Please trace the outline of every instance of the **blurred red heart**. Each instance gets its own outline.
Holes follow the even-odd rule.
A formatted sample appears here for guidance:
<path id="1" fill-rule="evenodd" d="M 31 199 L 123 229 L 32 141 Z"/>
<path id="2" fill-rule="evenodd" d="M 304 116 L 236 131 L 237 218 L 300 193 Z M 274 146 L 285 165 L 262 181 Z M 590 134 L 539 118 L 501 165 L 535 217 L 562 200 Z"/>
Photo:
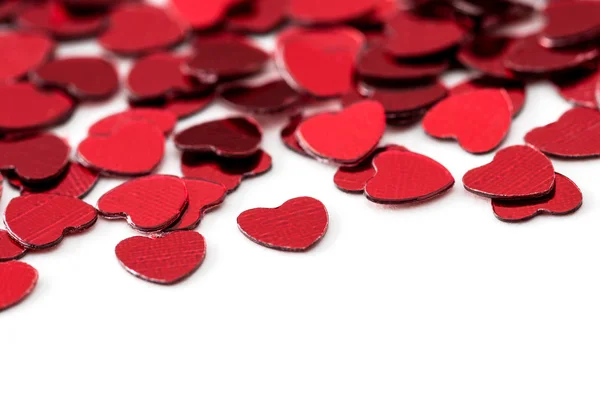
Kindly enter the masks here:
<path id="1" fill-rule="evenodd" d="M 277 0 L 255 0 L 249 3 L 249 10 L 228 15 L 226 22 L 227 29 L 238 32 L 243 33 L 260 34 L 269 32 L 279 26 L 286 19 L 287 5 L 285 1 Z"/>
<path id="2" fill-rule="evenodd" d="M 0 264 L 0 311 L 4 310 L 19 303 L 33 291 L 38 281 L 38 273 L 36 269 L 25 263 L 18 261 L 11 261 Z"/>
<path id="3" fill-rule="evenodd" d="M 11 238 L 8 232 L 2 229 L 0 232 L 0 261 L 4 262 L 5 261 L 14 260 L 19 258 L 23 256 L 27 251 L 27 250 Z"/>
<path id="4" fill-rule="evenodd" d="M 174 128 L 177 121 L 176 116 L 171 112 L 155 108 L 134 108 L 114 114 L 108 116 L 102 119 L 91 126 L 88 131 L 88 136 L 106 136 L 111 135 L 113 131 L 121 125 L 131 120 L 142 120 L 150 122 L 154 124 L 167 136 L 171 133 Z"/>
<path id="5" fill-rule="evenodd" d="M 357 19 L 366 15 L 375 10 L 377 4 L 377 0 L 330 0 L 326 1 L 316 0 L 289 0 L 288 11 L 288 15 L 294 20 L 306 24 L 331 24 L 342 23 Z"/>
<path id="6" fill-rule="evenodd" d="M 577 105 L 595 109 L 600 109 L 600 104 L 596 96 L 597 92 L 600 93 L 600 70 L 585 71 L 583 74 L 570 74 L 566 76 L 562 75 L 553 79 L 553 83 L 557 88 L 561 96 L 566 100 Z"/>
<path id="7" fill-rule="evenodd" d="M 560 47 L 571 46 L 590 41 L 600 37 L 600 5 L 599 1 L 585 0 L 579 1 L 567 1 L 551 3 L 545 8 L 544 13 L 547 19 L 547 23 L 540 35 L 540 40 L 543 45 L 547 47 Z"/>
<path id="8" fill-rule="evenodd" d="M 19 79 L 25 76 L 31 71 L 40 66 L 50 58 L 54 50 L 54 42 L 44 35 L 39 33 L 9 32 L 5 31 L 0 34 L 0 54 L 10 54 L 10 57 L 6 57 L 0 65 L 0 81 L 11 81 Z"/>
<path id="9" fill-rule="evenodd" d="M 225 17 L 229 9 L 236 4 L 241 3 L 241 0 L 215 0 L 200 2 L 196 0 L 170 0 L 170 4 L 176 15 L 196 30 L 205 30 L 213 27 L 219 24 Z"/>

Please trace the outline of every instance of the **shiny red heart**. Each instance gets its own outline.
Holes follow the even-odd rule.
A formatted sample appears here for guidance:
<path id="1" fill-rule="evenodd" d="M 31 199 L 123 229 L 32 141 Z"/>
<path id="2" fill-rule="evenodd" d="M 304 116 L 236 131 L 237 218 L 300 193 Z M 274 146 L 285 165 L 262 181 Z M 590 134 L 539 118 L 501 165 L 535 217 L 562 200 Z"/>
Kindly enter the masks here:
<path id="1" fill-rule="evenodd" d="M 213 27 L 219 24 L 225 17 L 229 9 L 233 6 L 241 2 L 240 0 L 215 0 L 200 2 L 196 0 L 170 0 L 170 5 L 177 16 L 191 26 L 194 30 L 205 30 Z"/>
<path id="2" fill-rule="evenodd" d="M 600 37 L 600 2 L 591 0 L 582 0 L 580 1 L 572 1 L 553 3 L 548 5 L 544 11 L 547 21 L 546 25 L 541 33 L 540 42 L 547 47 L 563 47 L 576 45 L 582 43 L 591 41 Z"/>
<path id="3" fill-rule="evenodd" d="M 8 261 L 17 259 L 23 256 L 27 251 L 26 249 L 12 239 L 9 234 L 6 230 L 0 230 L 0 262 Z"/>
<path id="4" fill-rule="evenodd" d="M 341 95 L 347 92 L 352 88 L 355 62 L 358 54 L 364 42 L 364 37 L 360 32 L 350 28 L 339 27 L 322 30 L 309 30 L 294 28 L 287 30 L 278 37 L 275 59 L 282 76 L 291 86 L 300 91 L 306 92 L 317 97 L 332 97 Z"/>
<path id="5" fill-rule="evenodd" d="M 154 170 L 160 163 L 164 154 L 164 136 L 162 131 L 153 123 L 143 120 L 128 120 L 115 128 L 110 136 L 89 136 L 80 143 L 77 152 L 77 158 L 84 165 L 105 174 L 132 176 L 147 174 Z"/>
<path id="6" fill-rule="evenodd" d="M 10 54 L 10 57 L 5 57 L 0 64 L 0 81 L 11 81 L 19 79 L 25 76 L 48 60 L 52 56 L 54 49 L 54 42 L 43 34 L 36 33 L 14 32 L 3 32 L 0 35 L 0 54 Z"/>
<path id="7" fill-rule="evenodd" d="M 97 213 L 95 208 L 75 197 L 46 194 L 33 194 L 12 199 L 7 206 L 4 218 L 4 222 L 11 237 L 23 246 L 29 249 L 43 249 L 58 245 L 66 235 L 83 231 L 91 227 L 97 221 Z"/>
<path id="8" fill-rule="evenodd" d="M 556 173 L 555 182 L 555 186 L 551 193 L 539 199 L 516 201 L 509 201 L 493 200 L 492 205 L 495 215 L 500 219 L 507 222 L 511 222 L 524 221 L 532 218 L 539 214 L 562 215 L 573 213 L 581 207 L 583 198 L 581 192 L 575 183 L 563 175 Z"/>
<path id="9" fill-rule="evenodd" d="M 82 198 L 95 186 L 99 178 L 98 173 L 79 164 L 70 162 L 65 172 L 60 176 L 54 180 L 40 185 L 25 185 L 20 181 L 11 180 L 11 184 L 16 185 L 21 191 L 21 195 L 25 195 L 33 193 L 41 193 L 52 194 Z"/>
<path id="10" fill-rule="evenodd" d="M 147 238 L 139 236 L 126 239 L 120 242 L 115 249 L 115 254 L 125 269 L 136 277 L 152 282 L 162 284 L 174 284 L 189 276 L 199 268 L 206 255 L 206 245 L 203 235 L 193 231 L 172 232 L 163 236 Z"/>
<path id="11" fill-rule="evenodd" d="M 288 9 L 288 15 L 294 20 L 306 24 L 315 24 L 317 25 L 342 23 L 357 19 L 366 15 L 375 10 L 377 4 L 377 0 L 330 0 L 326 1 L 316 0 L 289 0 Z"/>
<path id="12" fill-rule="evenodd" d="M 38 273 L 36 269 L 25 263 L 18 261 L 11 261 L 0 264 L 0 311 L 4 310 L 19 303 L 33 291 L 38 281 Z"/>
<path id="13" fill-rule="evenodd" d="M 155 108 L 134 108 L 114 114 L 108 116 L 102 119 L 91 126 L 88 131 L 88 136 L 108 136 L 120 126 L 132 120 L 143 120 L 154 124 L 167 136 L 172 132 L 177 121 L 176 116 L 171 112 Z"/>
<path id="14" fill-rule="evenodd" d="M 274 113 L 284 111 L 299 104 L 302 99 L 301 95 L 292 88 L 283 80 L 274 80 L 259 85 L 239 84 L 229 86 L 220 90 L 220 97 L 230 105 L 243 111 L 259 114 L 263 114 Z"/>
<path id="15" fill-rule="evenodd" d="M 309 197 L 299 197 L 287 201 L 277 208 L 256 208 L 245 211 L 238 216 L 237 221 L 239 229 L 251 240 L 263 246 L 288 251 L 305 251 L 314 245 L 325 235 L 328 225 L 328 214 L 326 208 L 319 200 Z"/>
<path id="16" fill-rule="evenodd" d="M 226 22 L 226 28 L 230 30 L 242 33 L 259 34 L 268 33 L 277 27 L 286 20 L 287 5 L 285 1 L 277 0 L 255 0 L 249 3 L 249 10 L 245 10 L 228 16 Z"/>
<path id="17" fill-rule="evenodd" d="M 155 232 L 163 230 L 173 224 L 181 215 L 188 204 L 188 192 L 184 181 L 178 177 L 166 175 L 151 175 L 151 176 L 139 178 L 128 181 L 105 193 L 98 201 L 97 209 L 103 217 L 110 219 L 126 219 L 129 225 L 137 230 L 145 232 Z"/>
<path id="18" fill-rule="evenodd" d="M 532 147 L 524 145 L 515 145 L 503 149 L 497 152 L 492 162 L 483 166 L 468 171 L 463 177 L 463 184 L 467 190 L 476 194 L 494 199 L 506 199 L 515 200 L 544 197 L 554 188 L 555 176 L 554 168 L 550 160 L 542 153 Z"/>
<path id="19" fill-rule="evenodd" d="M 454 178 L 446 168 L 435 160 L 420 154 L 407 151 L 384 151 L 373 158 L 373 166 L 376 172 L 364 187 L 365 195 L 369 200 L 377 203 L 390 204 L 410 203 L 426 201 L 445 192 L 454 185 Z"/>
<path id="20" fill-rule="evenodd" d="M 483 77 L 471 79 L 454 86 L 450 90 L 450 95 L 456 95 L 482 89 L 504 89 L 511 101 L 513 112 L 513 118 L 521 111 L 525 103 L 526 97 L 525 85 L 523 83 L 516 81 L 501 80 Z"/>
<path id="21" fill-rule="evenodd" d="M 600 156 L 600 111 L 586 108 L 574 108 L 566 112 L 560 117 L 558 121 L 545 126 L 534 129 L 525 135 L 525 141 L 539 150 L 548 155 L 571 158 L 579 158 L 596 157 Z"/>
<path id="22" fill-rule="evenodd" d="M 200 222 L 205 213 L 211 209 L 216 207 L 224 201 L 227 190 L 223 185 L 207 181 L 196 179 L 187 179 L 183 178 L 188 192 L 188 205 L 178 221 L 172 226 L 168 230 L 187 230 L 196 228 Z"/>
<path id="23" fill-rule="evenodd" d="M 597 87 L 600 82 L 600 70 L 593 70 L 591 71 L 587 71 L 582 74 L 570 74 L 566 76 L 561 76 L 553 79 L 553 83 L 557 88 L 561 96 L 566 100 L 577 105 L 596 109 L 600 109 L 600 103 L 596 97 Z"/>
<path id="24" fill-rule="evenodd" d="M 509 37 L 492 35 L 479 35 L 461 48 L 457 54 L 457 58 L 464 66 L 474 69 L 483 73 L 487 76 L 502 79 L 515 79 L 514 73 L 506 68 L 504 64 L 504 60 L 514 44 L 515 40 Z"/>
<path id="25" fill-rule="evenodd" d="M 356 164 L 370 154 L 376 147 L 385 132 L 385 110 L 380 103 L 368 99 L 360 102 L 353 104 L 337 114 L 327 113 L 317 115 L 310 118 L 301 123 L 296 132 L 298 140 L 303 149 L 318 158 L 342 164 Z"/>

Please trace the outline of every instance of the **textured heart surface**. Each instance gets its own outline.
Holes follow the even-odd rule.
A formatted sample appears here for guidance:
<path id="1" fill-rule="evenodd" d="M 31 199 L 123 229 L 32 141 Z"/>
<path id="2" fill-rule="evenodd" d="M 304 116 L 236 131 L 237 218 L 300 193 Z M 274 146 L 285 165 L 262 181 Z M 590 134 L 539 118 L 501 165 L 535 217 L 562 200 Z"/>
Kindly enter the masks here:
<path id="1" fill-rule="evenodd" d="M 81 142 L 77 150 L 77 158 L 84 165 L 105 174 L 132 176 L 147 174 L 154 170 L 162 160 L 164 152 L 164 136 L 162 131 L 153 123 L 143 120 L 129 120 L 115 128 L 110 136 L 89 136 Z M 140 143 L 145 144 L 140 147 Z"/>
<path id="2" fill-rule="evenodd" d="M 8 261 L 17 259 L 23 256 L 27 251 L 25 248 L 11 238 L 9 234 L 6 230 L 0 229 L 0 262 Z"/>
<path id="3" fill-rule="evenodd" d="M 325 235 L 328 225 L 328 214 L 326 208 L 319 200 L 309 197 L 299 197 L 287 201 L 278 208 L 256 208 L 245 211 L 238 216 L 237 220 L 239 229 L 251 240 L 266 247 L 289 251 L 305 251 L 315 244 Z"/>
<path id="4" fill-rule="evenodd" d="M 224 201 L 227 190 L 222 184 L 196 179 L 184 179 L 183 180 L 186 186 L 188 194 L 188 205 L 178 221 L 172 226 L 168 230 L 184 230 L 193 229 L 197 227 L 205 213 L 211 209 L 218 206 Z"/>
<path id="5" fill-rule="evenodd" d="M 573 108 L 562 115 L 558 121 L 542 127 L 536 128 L 526 134 L 525 141 L 546 154 L 560 157 L 577 158 L 595 157 L 600 156 L 600 112 L 589 108 Z"/>
<path id="6" fill-rule="evenodd" d="M 98 201 L 97 208 L 102 216 L 109 219 L 126 219 L 129 225 L 137 230 L 145 232 L 154 232 L 163 230 L 173 224 L 182 214 L 188 204 L 188 192 L 184 181 L 178 177 L 166 175 L 151 175 L 151 176 L 139 178 L 128 181 L 105 193 Z"/>
<path id="7" fill-rule="evenodd" d="M 8 231 L 12 238 L 25 247 L 31 249 L 41 249 L 55 246 L 60 243 L 65 235 L 82 231 L 91 227 L 97 221 L 97 212 L 95 208 L 77 198 L 50 194 L 32 194 L 13 198 L 9 203 L 5 211 L 4 221 Z"/>
<path id="8" fill-rule="evenodd" d="M 177 121 L 176 116 L 171 112 L 155 108 L 138 108 L 124 111 L 108 116 L 95 123 L 89 128 L 88 135 L 93 136 L 109 136 L 117 128 L 130 120 L 143 120 L 154 124 L 167 136 L 172 132 Z"/>
<path id="9" fill-rule="evenodd" d="M 38 281 L 38 273 L 36 269 L 25 263 L 18 261 L 8 261 L 10 262 L 0 263 L 0 311 L 4 310 L 19 303 L 33 291 Z"/>
<path id="10" fill-rule="evenodd" d="M 420 154 L 407 151 L 384 151 L 373 158 L 373 166 L 376 172 L 372 179 L 368 181 L 365 187 L 365 195 L 370 201 L 388 204 L 426 201 L 450 189 L 454 184 L 454 178 L 446 168 L 435 160 Z"/>
<path id="11" fill-rule="evenodd" d="M 476 194 L 494 199 L 524 199 L 541 197 L 549 193 L 554 188 L 555 176 L 554 167 L 549 159 L 542 153 L 532 147 L 524 145 L 515 145 L 503 149 L 497 152 L 492 162 L 483 166 L 468 171 L 463 177 L 463 183 L 466 189 Z"/>
<path id="12" fill-rule="evenodd" d="M 501 143 L 509 131 L 512 119 L 512 102 L 504 89 L 482 89 L 449 97 L 443 100 L 428 111 L 423 120 L 423 128 L 430 136 L 440 139 L 456 139 L 462 148 L 474 154 L 485 153 L 491 151 Z"/>
<path id="13" fill-rule="evenodd" d="M 289 0 L 288 13 L 291 18 L 302 23 L 315 24 L 331 24 L 347 22 L 364 16 L 375 10 L 377 4 L 377 0 L 329 0 L 325 2 L 318 0 Z"/>
<path id="14" fill-rule="evenodd" d="M 526 97 L 526 91 L 525 86 L 522 82 L 505 80 L 482 77 L 481 77 L 465 81 L 455 86 L 450 89 L 450 95 L 456 95 L 483 89 L 504 89 L 511 101 L 513 118 L 521 111 L 525 103 Z"/>
<path id="15" fill-rule="evenodd" d="M 583 199 L 582 193 L 575 183 L 563 175 L 556 173 L 554 189 L 547 195 L 538 199 L 518 201 L 510 201 L 492 200 L 492 205 L 495 216 L 504 221 L 511 222 L 516 222 L 530 219 L 540 214 L 561 215 L 569 214 L 575 212 L 581 207 Z"/>
<path id="16" fill-rule="evenodd" d="M 354 104 L 335 114 L 331 113 L 320 114 L 312 117 L 301 123 L 296 132 L 299 143 L 305 150 L 316 157 L 341 164 L 355 164 L 370 154 L 376 147 L 385 132 L 385 123 L 386 119 L 384 107 L 378 102 L 369 100 L 365 100 Z"/>
<path id="17" fill-rule="evenodd" d="M 117 257 L 125 269 L 132 274 L 142 279 L 159 284 L 171 284 L 179 282 L 193 273 L 199 268 L 206 255 L 206 245 L 204 237 L 195 231 L 181 231 L 150 238 L 138 236 L 129 238 L 122 241 L 116 246 L 115 251 Z"/>
<path id="18" fill-rule="evenodd" d="M 25 195 L 33 193 L 43 193 L 52 194 L 82 198 L 95 186 L 99 178 L 99 174 L 95 171 L 89 169 L 79 164 L 70 162 L 65 171 L 56 179 L 49 182 L 38 185 L 27 185 L 20 181 L 16 182 L 12 179 L 10 184 L 15 184 L 21 191 L 21 195 Z"/>
<path id="19" fill-rule="evenodd" d="M 600 2 L 591 0 L 587 1 L 566 1 L 553 3 L 547 6 L 544 12 L 547 19 L 547 23 L 541 34 L 541 41 L 544 46 L 549 47 L 558 47 L 569 46 L 593 40 L 600 37 Z"/>
<path id="20" fill-rule="evenodd" d="M 7 55 L 0 65 L 0 81 L 8 82 L 23 77 L 41 65 L 50 58 L 54 50 L 54 45 L 53 41 L 44 35 L 36 33 L 12 32 L 3 32 L 0 36 L 0 54 Z M 27 49 L 27 51 L 22 50 Z"/>

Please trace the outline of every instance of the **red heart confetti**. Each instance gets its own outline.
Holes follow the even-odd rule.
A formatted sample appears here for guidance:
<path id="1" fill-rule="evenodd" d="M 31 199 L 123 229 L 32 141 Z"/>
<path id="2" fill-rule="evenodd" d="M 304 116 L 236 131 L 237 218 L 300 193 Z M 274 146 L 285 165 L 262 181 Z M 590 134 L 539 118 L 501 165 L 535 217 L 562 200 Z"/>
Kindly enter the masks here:
<path id="1" fill-rule="evenodd" d="M 370 154 L 376 147 L 385 132 L 385 110 L 380 103 L 368 99 L 360 102 L 353 104 L 337 114 L 327 113 L 317 115 L 310 118 L 301 123 L 296 132 L 298 140 L 303 149 L 318 158 L 342 164 L 356 164 Z"/>
<path id="2" fill-rule="evenodd" d="M 238 216 L 237 220 L 239 229 L 251 240 L 263 246 L 286 251 L 303 251 L 307 250 L 317 243 L 326 233 L 328 225 L 328 214 L 326 208 L 319 200 L 309 197 L 299 197 L 287 201 L 279 207 L 271 209 L 267 208 L 256 208 L 245 211 Z"/>
<path id="3" fill-rule="evenodd" d="M 294 20 L 306 24 L 332 24 L 341 23 L 354 20 L 367 15 L 376 9 L 377 0 L 329 0 L 325 2 L 318 0 L 289 0 L 288 14 Z"/>
<path id="4" fill-rule="evenodd" d="M 529 146 L 523 145 L 517 145 L 505 148 L 497 152 L 492 162 L 486 165 L 468 171 L 463 177 L 463 183 L 466 189 L 476 194 L 494 199 L 516 200 L 542 197 L 548 194 L 554 187 L 555 175 L 552 163 L 544 154 Z"/>
<path id="5" fill-rule="evenodd" d="M 67 92 L 72 96 L 80 100 L 100 100 L 109 98 L 117 92 L 119 88 L 119 79 L 118 74 L 113 64 L 101 58 L 95 57 L 74 57 L 54 60 L 47 63 L 32 73 L 31 79 L 38 85 L 45 87 L 55 87 L 63 90 Z M 90 79 L 93 75 L 94 79 Z"/>
<path id="6" fill-rule="evenodd" d="M 542 44 L 547 47 L 562 47 L 575 45 L 600 38 L 600 2 L 591 0 L 560 2 L 553 4 L 549 4 L 544 13 L 547 19 L 547 23 L 541 34 L 540 40 Z"/>
<path id="7" fill-rule="evenodd" d="M 511 38 L 503 36 L 484 35 L 477 37 L 461 48 L 457 55 L 458 60 L 465 66 L 481 72 L 487 76 L 502 79 L 515 79 L 515 74 L 506 68 L 504 62 L 507 55 L 516 42 Z"/>
<path id="8" fill-rule="evenodd" d="M 194 29 L 199 30 L 205 30 L 213 27 L 219 24 L 225 17 L 229 9 L 240 2 L 240 0 L 214 0 L 203 2 L 199 2 L 195 0 L 170 0 L 171 5 L 175 13 L 184 21 Z"/>
<path id="9" fill-rule="evenodd" d="M 178 149 L 190 152 L 203 153 L 212 153 L 224 157 L 246 157 L 258 152 L 262 136 L 261 130 L 257 122 L 246 117 L 235 117 L 207 122 L 193 126 L 177 134 L 174 138 L 175 145 Z"/>
<path id="10" fill-rule="evenodd" d="M 0 65 L 0 81 L 8 81 L 17 80 L 25 76 L 31 71 L 37 68 L 45 62 L 52 56 L 54 49 L 54 42 L 44 35 L 36 33 L 14 32 L 3 32 L 0 36 L 0 54 L 9 55 L 11 57 L 6 57 Z M 27 52 L 22 50 L 27 48 Z"/>
<path id="11" fill-rule="evenodd" d="M 0 264 L 0 311 L 4 310 L 19 303 L 33 291 L 38 281 L 38 273 L 36 269 L 25 263 L 18 261 L 11 261 Z"/>
<path id="12" fill-rule="evenodd" d="M 179 120 L 184 119 L 195 115 L 211 104 L 214 98 L 214 93 L 209 93 L 201 97 L 184 98 L 167 100 L 166 102 L 157 106 L 164 110 L 176 115 Z"/>
<path id="13" fill-rule="evenodd" d="M 33 193 L 43 193 L 52 194 L 82 198 L 95 186 L 99 178 L 98 173 L 79 164 L 70 162 L 64 173 L 54 181 L 35 186 L 29 185 L 25 185 L 20 181 L 8 180 L 14 185 L 21 190 L 21 194 L 25 195 Z"/>
<path id="14" fill-rule="evenodd" d="M 0 230 L 0 262 L 8 261 L 17 259 L 23 256 L 27 251 L 26 249 L 12 239 L 9 234 L 6 230 Z M 4 264 L 0 264 L 0 267 Z"/>
<path id="15" fill-rule="evenodd" d="M 249 3 L 249 9 L 243 12 L 234 13 L 233 15 L 229 15 L 226 21 L 226 27 L 230 30 L 243 33 L 252 33 L 259 34 L 266 33 L 271 31 L 283 23 L 286 17 L 287 5 L 285 1 L 277 0 L 255 0 Z"/>
<path id="16" fill-rule="evenodd" d="M 152 175 L 147 177 L 137 178 L 124 183 L 105 193 L 98 201 L 97 209 L 102 216 L 109 219 L 126 219 L 129 225 L 137 230 L 145 232 L 158 232 L 172 225 L 181 215 L 188 204 L 188 194 L 185 182 L 178 177 L 166 175 Z"/>
<path id="17" fill-rule="evenodd" d="M 455 86 L 450 89 L 450 95 L 457 95 L 481 89 L 504 89 L 506 92 L 512 103 L 513 117 L 517 115 L 522 109 L 525 103 L 526 97 L 525 87 L 522 83 L 515 81 L 500 80 L 486 77 L 478 77 L 480 78 L 470 79 Z"/>
<path id="18" fill-rule="evenodd" d="M 586 71 L 582 76 L 581 74 L 558 77 L 552 80 L 559 92 L 559 93 L 564 99 L 577 105 L 595 109 L 599 109 L 600 105 L 596 97 L 597 87 L 599 81 L 600 83 L 600 70 L 593 71 Z"/>
<path id="19" fill-rule="evenodd" d="M 110 115 L 102 119 L 91 126 L 88 131 L 88 136 L 106 136 L 110 135 L 121 125 L 133 120 L 143 120 L 155 124 L 167 137 L 173 130 L 177 121 L 173 113 L 159 109 L 153 108 L 136 108 Z"/>
<path id="20" fill-rule="evenodd" d="M 29 249 L 43 249 L 56 246 L 60 243 L 65 235 L 81 232 L 91 227 L 97 221 L 97 213 L 96 209 L 79 199 L 74 197 L 49 194 L 33 194 L 13 198 L 9 203 L 5 211 L 4 222 L 11 237 L 23 246 Z"/>
<path id="21" fill-rule="evenodd" d="M 545 126 L 534 129 L 525 135 L 525 141 L 539 150 L 548 155 L 571 158 L 579 158 L 596 157 L 600 156 L 600 112 L 596 110 L 585 108 L 574 108 L 566 112 L 560 117 L 558 121 Z"/>
<path id="22" fill-rule="evenodd" d="M 77 157 L 80 162 L 87 167 L 105 174 L 129 176 L 143 175 L 152 172 L 160 163 L 164 154 L 164 134 L 155 124 L 144 120 L 128 120 L 115 128 L 109 136 L 89 136 L 80 143 L 77 152 Z M 145 144 L 140 147 L 140 143 Z"/>
<path id="23" fill-rule="evenodd" d="M 206 245 L 204 237 L 199 233 L 192 231 L 183 231 L 170 233 L 163 236 L 147 238 L 139 236 L 126 239 L 120 242 L 115 249 L 115 254 L 125 269 L 135 276 L 144 280 L 160 284 L 173 284 L 179 282 L 193 273 L 199 268 L 206 255 Z"/>
<path id="24" fill-rule="evenodd" d="M 499 145 L 507 134 L 510 128 L 512 116 L 512 103 L 506 92 L 502 89 L 482 89 L 450 97 L 437 104 L 426 114 L 423 120 L 423 128 L 430 136 L 440 139 L 452 138 L 457 140 L 462 148 L 471 153 L 478 154 L 491 151 Z"/>
<path id="25" fill-rule="evenodd" d="M 303 114 L 298 114 L 291 117 L 288 123 L 281 131 L 280 135 L 282 140 L 286 147 L 297 153 L 307 157 L 312 157 L 308 155 L 300 145 L 296 136 L 296 131 L 298 127 L 304 120 Z"/>
<path id="26" fill-rule="evenodd" d="M 566 177 L 556 172 L 555 182 L 555 186 L 551 193 L 539 199 L 516 201 L 510 201 L 492 200 L 492 207 L 495 214 L 499 219 L 508 222 L 515 222 L 528 220 L 540 214 L 560 215 L 564 215 L 572 213 L 576 211 L 581 207 L 583 199 L 581 191 L 576 184 Z"/>
<path id="27" fill-rule="evenodd" d="M 299 104 L 302 98 L 299 93 L 292 88 L 283 80 L 275 80 L 258 85 L 233 85 L 223 89 L 220 93 L 221 98 L 230 105 L 241 110 L 258 114 L 263 114 L 279 112 L 289 109 Z"/>
<path id="28" fill-rule="evenodd" d="M 169 228 L 169 230 L 184 230 L 193 229 L 197 227 L 205 213 L 211 209 L 216 207 L 224 201 L 227 190 L 223 185 L 207 181 L 196 179 L 186 179 L 182 179 L 185 183 L 189 196 L 188 206 L 177 223 Z"/>

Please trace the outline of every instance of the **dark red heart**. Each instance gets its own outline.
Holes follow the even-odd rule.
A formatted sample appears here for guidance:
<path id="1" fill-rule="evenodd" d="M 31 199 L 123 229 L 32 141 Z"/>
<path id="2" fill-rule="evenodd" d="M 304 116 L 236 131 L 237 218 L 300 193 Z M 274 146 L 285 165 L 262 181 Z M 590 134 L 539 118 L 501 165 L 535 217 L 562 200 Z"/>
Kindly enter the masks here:
<path id="1" fill-rule="evenodd" d="M 295 21 L 305 24 L 313 24 L 317 25 L 342 23 L 357 19 L 367 15 L 376 9 L 377 4 L 377 0 L 329 0 L 325 2 L 318 0 L 289 0 L 288 15 Z"/>
<path id="2" fill-rule="evenodd" d="M 523 83 L 516 81 L 501 80 L 483 77 L 478 77 L 480 78 L 470 79 L 455 86 L 450 89 L 450 95 L 456 95 L 482 89 L 504 89 L 511 100 L 514 118 L 521 111 L 525 103 L 526 97 L 525 85 Z"/>
<path id="3" fill-rule="evenodd" d="M 10 57 L 6 57 L 0 64 L 0 81 L 10 81 L 17 80 L 25 76 L 31 71 L 37 68 L 45 62 L 52 56 L 54 49 L 54 42 L 43 34 L 36 33 L 14 32 L 3 32 L 0 36 L 0 54 L 10 54 Z"/>
<path id="4" fill-rule="evenodd" d="M 188 206 L 180 218 L 169 230 L 186 230 L 196 228 L 207 211 L 218 206 L 224 201 L 227 190 L 224 186 L 220 184 L 198 179 L 189 179 L 183 178 L 188 192 Z"/>
<path id="5" fill-rule="evenodd" d="M 7 231 L 2 229 L 0 232 L 0 261 L 4 262 L 17 259 L 23 256 L 27 251 L 26 249 L 12 239 Z"/>
<path id="6" fill-rule="evenodd" d="M 319 200 L 309 197 L 299 197 L 287 201 L 278 208 L 256 208 L 245 211 L 238 216 L 237 220 L 239 229 L 251 240 L 261 245 L 279 250 L 294 251 L 305 251 L 314 245 L 325 235 L 328 225 L 328 214 L 326 208 Z"/>
<path id="7" fill-rule="evenodd" d="M 0 264 L 0 311 L 4 310 L 19 303 L 33 291 L 38 281 L 38 273 L 36 269 L 25 263 L 18 261 L 11 261 Z"/>
<path id="8" fill-rule="evenodd" d="M 106 136 L 111 135 L 113 131 L 122 125 L 132 120 L 143 120 L 154 124 L 167 136 L 172 132 L 177 121 L 176 116 L 171 112 L 153 108 L 134 108 L 105 117 L 91 126 L 88 131 L 88 136 Z"/>
<path id="9" fill-rule="evenodd" d="M 207 94 L 197 97 L 170 99 L 160 102 L 156 102 L 148 104 L 140 103 L 136 103 L 132 104 L 133 107 L 141 109 L 149 106 L 152 108 L 160 109 L 172 113 L 180 120 L 196 115 L 211 104 L 215 97 L 213 92 L 208 92 Z"/>
<path id="10" fill-rule="evenodd" d="M 467 67 L 474 69 L 483 73 L 487 76 L 503 79 L 515 79 L 514 73 L 506 68 L 504 64 L 505 59 L 515 42 L 515 40 L 511 38 L 503 36 L 487 35 L 479 35 L 461 48 L 457 55 L 458 60 Z"/>
<path id="11" fill-rule="evenodd" d="M 596 109 L 600 109 L 600 104 L 596 97 L 597 86 L 600 81 L 600 70 L 595 70 L 591 71 L 586 71 L 582 74 L 568 74 L 564 76 L 557 77 L 552 81 L 558 90 L 560 95 L 566 100 L 577 105 Z"/>
<path id="12" fill-rule="evenodd" d="M 313 158 L 303 150 L 298 141 L 296 135 L 296 131 L 298 127 L 304 120 L 303 114 L 298 114 L 293 116 L 289 119 L 288 123 L 281 131 L 280 135 L 284 145 L 293 151 L 304 156 Z"/>
<path id="13" fill-rule="evenodd" d="M 230 8 L 241 2 L 240 0 L 215 0 L 200 2 L 193 0 L 170 0 L 170 3 L 176 15 L 196 30 L 205 30 L 213 27 L 221 23 Z"/>
<path id="14" fill-rule="evenodd" d="M 230 105 L 243 111 L 259 114 L 264 114 L 280 112 L 298 105 L 302 99 L 301 95 L 292 88 L 283 80 L 274 80 L 258 85 L 237 84 L 222 89 L 220 93 L 221 98 Z"/>
<path id="15" fill-rule="evenodd" d="M 278 27 L 286 19 L 287 5 L 285 1 L 277 0 L 255 0 L 250 2 L 247 10 L 229 15 L 226 21 L 226 27 L 230 30 L 243 33 L 260 34 L 267 33 Z"/>
<path id="16" fill-rule="evenodd" d="M 206 244 L 203 236 L 195 231 L 171 232 L 163 236 L 147 238 L 139 236 L 126 239 L 120 242 L 115 249 L 116 256 L 127 271 L 139 278 L 152 282 L 162 284 L 174 284 L 189 276 L 199 268 L 206 255 Z"/>
<path id="17" fill-rule="evenodd" d="M 563 47 L 575 45 L 600 38 L 600 2 L 591 0 L 582 0 L 580 1 L 566 1 L 549 4 L 544 11 L 547 20 L 547 24 L 541 34 L 540 40 L 542 44 L 547 47 Z"/>
<path id="18" fill-rule="evenodd" d="M 55 180 L 39 185 L 32 186 L 30 185 L 25 185 L 20 181 L 11 180 L 11 184 L 15 184 L 21 190 L 21 194 L 25 195 L 33 193 L 43 193 L 52 194 L 82 198 L 95 186 L 99 178 L 98 173 L 79 164 L 75 163 L 69 163 L 64 173 Z"/>

